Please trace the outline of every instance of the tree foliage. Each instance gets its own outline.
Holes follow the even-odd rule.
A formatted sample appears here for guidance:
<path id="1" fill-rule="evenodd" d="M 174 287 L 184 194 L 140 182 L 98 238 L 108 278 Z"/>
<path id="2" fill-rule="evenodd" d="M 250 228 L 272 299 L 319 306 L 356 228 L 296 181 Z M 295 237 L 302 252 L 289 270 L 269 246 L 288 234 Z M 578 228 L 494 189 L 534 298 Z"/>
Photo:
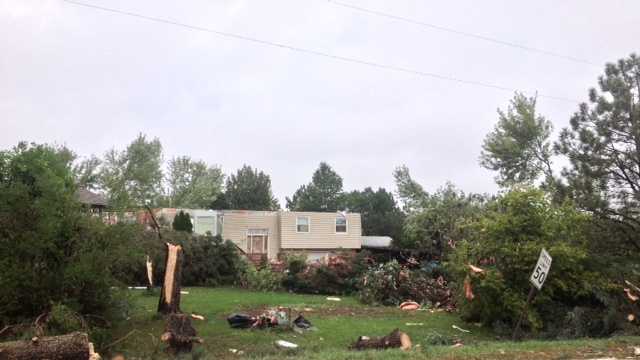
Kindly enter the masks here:
<path id="1" fill-rule="evenodd" d="M 271 185 L 271 180 L 269 176 L 263 172 L 246 165 L 244 165 L 236 174 L 232 174 L 227 180 L 226 185 L 225 199 L 231 209 L 258 210 L 277 210 L 279 206 L 277 199 L 273 196 Z"/>
<path id="2" fill-rule="evenodd" d="M 169 168 L 167 182 L 168 180 L 169 203 L 171 207 L 194 208 L 205 208 L 212 204 L 222 192 L 223 179 L 224 177 L 220 168 L 216 167 L 209 167 L 204 161 L 195 161 L 187 156 L 170 159 L 168 166 Z"/>
<path id="3" fill-rule="evenodd" d="M 80 188 L 84 188 L 90 190 L 95 190 L 99 186 L 100 180 L 99 169 L 102 161 L 94 155 L 81 161 L 73 167 L 73 171 L 75 175 L 76 179 L 76 183 Z"/>
<path id="4" fill-rule="evenodd" d="M 497 183 L 503 186 L 508 186 L 520 183 L 531 184 L 543 174 L 549 183 L 553 178 L 551 164 L 552 148 L 549 139 L 552 129 L 552 124 L 536 112 L 536 97 L 528 98 L 522 94 L 516 93 L 506 111 L 498 109 L 499 120 L 493 131 L 487 135 L 482 146 L 482 152 L 480 158 L 481 165 L 489 170 L 498 171 Z"/>
<path id="5" fill-rule="evenodd" d="M 633 55 L 616 63 L 607 64 L 604 75 L 599 78 L 599 90 L 591 89 L 589 93 L 589 104 L 583 103 L 571 119 L 570 127 L 562 130 L 556 149 L 570 159 L 571 166 L 563 172 L 567 180 L 571 195 L 578 205 L 609 221 L 609 226 L 616 227 L 621 235 L 620 239 L 636 251 L 640 249 L 640 169 L 640 57 Z"/>
<path id="6" fill-rule="evenodd" d="M 356 190 L 344 195 L 344 203 L 347 210 L 351 212 L 361 213 L 362 223 L 362 235 L 376 235 L 389 236 L 396 240 L 400 238 L 402 234 L 402 228 L 404 219 L 404 215 L 397 205 L 392 193 L 388 192 L 382 187 L 375 191 L 369 187 L 361 191 Z"/>
<path id="7" fill-rule="evenodd" d="M 466 194 L 450 183 L 446 185 L 424 199 L 421 207 L 409 213 L 406 219 L 404 227 L 404 235 L 396 245 L 405 248 L 426 250 L 437 258 L 444 258 L 468 232 L 467 226 L 481 211 L 487 199 L 483 196 L 476 194 Z"/>
<path id="8" fill-rule="evenodd" d="M 428 197 L 428 193 L 424 190 L 422 186 L 411 177 L 409 169 L 406 165 L 401 165 L 394 170 L 393 174 L 396 185 L 399 198 L 403 205 L 403 210 L 406 212 L 410 212 L 421 207 Z"/>
<path id="9" fill-rule="evenodd" d="M 175 217 L 173 221 L 172 226 L 175 231 L 182 231 L 190 233 L 194 232 L 193 231 L 193 225 L 191 221 L 190 215 L 181 210 Z"/>
<path id="10" fill-rule="evenodd" d="M 163 178 L 162 167 L 162 147 L 159 139 L 148 140 L 144 134 L 140 134 L 123 152 L 113 149 L 106 153 L 103 165 L 100 172 L 101 186 L 107 193 L 110 205 L 116 209 L 149 205 L 154 205 L 160 200 L 162 193 L 162 182 Z"/>
<path id="11" fill-rule="evenodd" d="M 51 303 L 64 303 L 77 312 L 101 315 L 107 311 L 116 293 L 110 288 L 117 284 L 114 277 L 116 267 L 127 263 L 129 259 L 137 253 L 135 244 L 130 242 L 130 238 L 117 236 L 117 227 L 109 227 L 82 212 L 82 206 L 77 202 L 75 180 L 71 167 L 72 156 L 64 149 L 43 145 L 21 143 L 12 150 L 0 152 L 0 267 L 2 271 L 0 280 L 0 323 L 33 317 L 49 309 Z"/>
<path id="12" fill-rule="evenodd" d="M 479 219 L 472 224 L 473 229 L 464 241 L 459 243 L 449 261 L 448 268 L 458 284 L 459 304 L 464 319 L 496 326 L 501 325 L 511 329 L 522 311 L 530 286 L 528 280 L 541 249 L 545 248 L 553 258 L 553 264 L 544 286 L 544 290 L 537 295 L 528 311 L 526 326 L 535 331 L 549 330 L 560 327 L 569 312 L 580 306 L 603 309 L 606 305 L 600 300 L 611 285 L 610 281 L 597 272 L 604 264 L 596 264 L 597 258 L 590 255 L 585 245 L 589 238 L 589 216 L 577 210 L 569 204 L 561 206 L 554 205 L 542 191 L 529 189 L 516 189 L 504 195 L 491 204 Z M 486 272 L 479 274 L 469 271 L 468 263 L 482 267 Z M 462 285 L 468 281 L 474 298 L 466 297 L 466 290 Z"/>
<path id="13" fill-rule="evenodd" d="M 286 199 L 288 209 L 294 211 L 309 211 L 332 212 L 344 209 L 343 198 L 343 180 L 327 163 L 321 162 L 318 169 L 314 172 L 311 183 L 302 186 L 294 193 L 292 197 Z"/>

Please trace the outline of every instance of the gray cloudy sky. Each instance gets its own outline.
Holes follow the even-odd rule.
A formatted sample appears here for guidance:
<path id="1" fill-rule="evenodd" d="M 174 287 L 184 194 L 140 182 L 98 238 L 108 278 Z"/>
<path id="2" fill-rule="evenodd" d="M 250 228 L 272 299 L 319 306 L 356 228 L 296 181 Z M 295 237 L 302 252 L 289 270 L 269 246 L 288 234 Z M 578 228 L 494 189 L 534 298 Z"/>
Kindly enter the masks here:
<path id="1" fill-rule="evenodd" d="M 102 154 L 111 147 L 122 148 L 141 131 L 162 141 L 166 158 L 185 154 L 220 166 L 228 174 L 246 162 L 271 174 L 274 190 L 281 200 L 309 179 L 320 161 L 328 161 L 344 179 L 346 189 L 382 186 L 393 189 L 392 169 L 399 164 L 408 164 L 413 176 L 430 191 L 450 180 L 466 191 L 494 192 L 493 174 L 477 165 L 482 138 L 496 123 L 496 107 L 505 107 L 513 93 L 333 60 L 69 4 L 60 0 L 0 0 L 0 148 L 7 148 L 22 140 L 65 144 L 82 155 Z M 417 26 L 409 23 L 355 11 L 324 0 L 210 0 L 168 1 L 82 0 L 98 5 L 362 60 L 391 65 L 554 96 L 585 100 L 588 88 L 594 86 L 603 66 L 592 66 Z M 634 0 L 440 1 L 416 0 L 343 0 L 354 5 L 581 58 L 601 65 L 640 50 L 640 2 Z M 540 98 L 539 108 L 559 129 L 565 126 L 578 104 Z"/>

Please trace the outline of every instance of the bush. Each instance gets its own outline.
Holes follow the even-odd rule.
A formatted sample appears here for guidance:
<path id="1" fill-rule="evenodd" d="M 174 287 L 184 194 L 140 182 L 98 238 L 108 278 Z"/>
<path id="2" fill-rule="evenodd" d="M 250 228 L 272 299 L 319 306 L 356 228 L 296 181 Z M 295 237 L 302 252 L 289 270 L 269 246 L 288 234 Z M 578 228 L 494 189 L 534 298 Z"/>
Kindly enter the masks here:
<path id="1" fill-rule="evenodd" d="M 154 284 L 159 284 L 163 281 L 166 252 L 166 242 L 181 245 L 183 249 L 182 274 L 182 286 L 214 286 L 238 284 L 244 271 L 245 263 L 238 252 L 236 247 L 230 240 L 224 241 L 220 236 L 200 235 L 193 235 L 180 231 L 162 231 L 162 240 L 158 239 L 157 234 L 151 231 L 145 231 L 141 226 L 119 224 L 122 233 L 136 239 L 142 250 L 134 262 L 127 264 L 117 276 L 120 280 L 129 284 L 144 285 L 148 284 L 145 261 L 148 254 L 153 263 Z"/>
<path id="2" fill-rule="evenodd" d="M 276 291 L 282 289 L 283 273 L 275 272 L 268 268 L 256 269 L 256 267 L 250 264 L 247 269 L 245 275 L 245 283 L 247 288 L 251 290 L 267 292 L 270 291 Z"/>
<path id="3" fill-rule="evenodd" d="M 190 233 L 194 232 L 193 231 L 193 225 L 191 221 L 190 215 L 181 210 L 175 217 L 172 226 L 174 231 L 182 231 Z"/>
<path id="4" fill-rule="evenodd" d="M 492 204 L 487 211 L 473 226 L 472 237 L 458 245 L 446 266 L 455 280 L 461 314 L 465 319 L 499 327 L 512 328 L 524 308 L 530 286 L 528 279 L 537 260 L 541 249 L 545 248 L 553 258 L 551 270 L 542 291 L 538 293 L 529 309 L 525 327 L 539 334 L 561 328 L 568 312 L 577 311 L 569 323 L 582 324 L 583 307 L 594 310 L 591 314 L 602 314 L 605 306 L 600 295 L 614 291 L 610 282 L 593 270 L 599 267 L 588 253 L 585 246 L 589 217 L 568 205 L 554 207 L 541 191 L 524 189 L 511 191 Z M 486 271 L 482 274 L 471 274 L 467 264 L 480 265 Z M 469 300 L 465 295 L 465 281 L 469 284 L 475 297 Z M 599 334 L 587 331 L 591 336 Z M 583 330 L 575 334 L 585 334 Z"/>
<path id="5" fill-rule="evenodd" d="M 47 327 L 47 331 L 46 333 L 48 336 L 65 334 L 76 331 L 86 330 L 86 325 L 83 318 L 78 314 L 66 306 L 61 304 L 54 304 L 50 312 L 46 323 Z"/>
<path id="6" fill-rule="evenodd" d="M 0 325 L 32 319 L 42 313 L 51 310 L 51 304 L 61 304 L 78 313 L 100 315 L 108 314 L 116 293 L 110 288 L 119 284 L 115 276 L 121 264 L 127 264 L 138 252 L 137 244 L 128 238 L 114 238 L 111 229 L 86 213 L 76 199 L 75 181 L 71 169 L 72 154 L 66 149 L 42 145 L 29 145 L 21 143 L 15 149 L 0 152 L 0 244 L 0 268 L 2 272 L 0 279 Z"/>
<path id="7" fill-rule="evenodd" d="M 358 278 L 368 267 L 371 261 L 370 253 L 365 251 L 356 254 L 350 253 L 341 254 L 330 257 L 326 264 L 317 262 L 302 265 L 300 258 L 292 258 L 288 263 L 289 272 L 284 280 L 283 285 L 287 290 L 299 293 L 305 293 L 335 295 L 344 295 L 354 293 L 357 291 Z"/>

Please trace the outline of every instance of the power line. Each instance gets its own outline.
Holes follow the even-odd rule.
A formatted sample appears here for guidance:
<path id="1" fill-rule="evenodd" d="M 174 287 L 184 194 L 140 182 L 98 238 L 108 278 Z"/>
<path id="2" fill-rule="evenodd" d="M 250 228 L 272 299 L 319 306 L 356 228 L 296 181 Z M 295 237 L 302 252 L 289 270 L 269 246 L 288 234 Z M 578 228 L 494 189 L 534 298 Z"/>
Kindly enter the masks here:
<path id="1" fill-rule="evenodd" d="M 283 43 L 275 42 L 217 30 L 183 23 L 171 20 L 140 14 L 122 10 L 95 5 L 74 0 L 61 0 L 70 4 L 138 18 L 150 21 L 182 27 L 187 29 L 211 33 L 224 37 L 251 42 L 321 57 L 383 69 L 406 73 L 426 77 L 472 85 L 512 92 L 518 91 L 518 89 L 487 83 L 428 72 L 417 70 L 365 60 L 349 57 L 331 54 L 311 49 L 303 48 Z M 578 103 L 580 101 L 564 97 L 550 95 L 538 94 L 539 97 L 555 100 L 574 103 Z"/>
<path id="2" fill-rule="evenodd" d="M 485 41 L 494 43 L 527 51 L 541 54 L 553 57 L 560 58 L 574 62 L 600 67 L 600 65 L 594 62 L 568 55 L 566 55 L 543 49 L 531 47 L 513 42 L 498 39 L 474 33 L 467 32 L 430 23 L 420 21 L 375 10 L 370 9 L 334 0 L 327 0 L 331 3 L 343 7 L 378 16 L 393 19 L 436 30 Z"/>

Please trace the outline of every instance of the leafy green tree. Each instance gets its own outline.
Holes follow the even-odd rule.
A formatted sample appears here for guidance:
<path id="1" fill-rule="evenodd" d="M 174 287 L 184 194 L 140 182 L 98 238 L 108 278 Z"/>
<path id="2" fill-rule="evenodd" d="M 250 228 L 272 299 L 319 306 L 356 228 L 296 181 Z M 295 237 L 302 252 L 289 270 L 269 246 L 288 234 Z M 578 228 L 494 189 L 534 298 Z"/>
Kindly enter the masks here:
<path id="1" fill-rule="evenodd" d="M 194 232 L 193 231 L 193 225 L 191 221 L 190 215 L 181 210 L 175 217 L 172 226 L 174 230 L 178 231 L 182 231 L 190 233 Z"/>
<path id="2" fill-rule="evenodd" d="M 393 195 L 382 187 L 375 191 L 369 187 L 361 191 L 355 191 L 345 194 L 344 201 L 347 211 L 360 213 L 362 218 L 362 231 L 363 235 L 374 235 L 389 236 L 398 241 L 402 234 L 402 228 L 404 219 L 404 215 L 397 205 Z"/>
<path id="3" fill-rule="evenodd" d="M 609 227 L 614 227 L 622 236 L 617 238 L 636 251 L 640 250 L 640 76 L 640 57 L 632 53 L 630 57 L 606 65 L 604 76 L 599 77 L 599 90 L 591 89 L 589 93 L 589 104 L 583 103 L 571 119 L 570 127 L 562 130 L 556 149 L 570 159 L 571 166 L 563 171 L 568 183 L 570 194 L 579 206 L 594 213 L 599 217 L 609 222 Z"/>
<path id="4" fill-rule="evenodd" d="M 160 199 L 162 192 L 162 183 L 163 177 L 162 168 L 162 147 L 159 139 L 147 140 L 145 135 L 141 134 L 123 151 L 117 151 L 113 149 L 106 153 L 103 165 L 100 172 L 101 186 L 107 193 L 111 206 L 118 209 L 148 205 L 155 205 Z"/>
<path id="5" fill-rule="evenodd" d="M 447 254 L 455 248 L 457 243 L 467 236 L 467 225 L 480 214 L 487 198 L 477 194 L 466 194 L 450 183 L 446 185 L 427 197 L 423 202 L 422 207 L 409 213 L 404 223 L 404 235 L 396 244 L 403 248 L 428 250 L 433 255 L 439 258 L 445 258 Z"/>
<path id="6" fill-rule="evenodd" d="M 0 245 L 0 267 L 2 271 L 0 278 L 0 323 L 12 323 L 34 317 L 48 310 L 52 303 L 62 303 L 81 313 L 104 315 L 117 294 L 110 289 L 117 284 L 113 276 L 116 267 L 128 262 L 129 257 L 138 255 L 135 243 L 129 242 L 129 237 L 113 236 L 112 228 L 85 214 L 76 199 L 76 180 L 71 168 L 73 158 L 66 149 L 43 145 L 21 143 L 13 149 L 0 152 Z"/>
<path id="7" fill-rule="evenodd" d="M 518 188 L 498 198 L 470 225 L 471 229 L 463 241 L 459 242 L 449 259 L 447 267 L 459 294 L 458 305 L 464 318 L 469 321 L 477 321 L 489 326 L 500 326 L 510 331 L 524 309 L 530 286 L 528 279 L 542 249 L 546 249 L 553 259 L 551 270 L 546 279 L 543 291 L 539 292 L 528 309 L 524 328 L 536 331 L 546 331 L 549 335 L 565 330 L 568 320 L 580 315 L 580 309 L 595 309 L 595 316 L 581 319 L 596 325 L 595 333 L 584 334 L 590 336 L 605 335 L 613 330 L 613 321 L 602 321 L 609 310 L 616 311 L 616 305 L 608 309 L 603 302 L 605 292 L 612 282 L 596 271 L 607 266 L 597 263 L 598 258 L 589 253 L 586 246 L 589 238 L 590 216 L 578 210 L 570 204 L 555 205 L 547 194 L 540 190 L 524 188 Z M 481 267 L 485 271 L 478 273 L 470 270 L 469 264 Z"/>
<path id="8" fill-rule="evenodd" d="M 168 180 L 169 200 L 170 207 L 195 208 L 205 208 L 211 204 L 221 194 L 224 177 L 220 168 L 214 167 L 209 167 L 202 161 L 195 161 L 187 156 L 170 159 L 169 163 Z"/>
<path id="9" fill-rule="evenodd" d="M 542 173 L 545 177 L 545 181 L 549 184 L 553 184 L 553 174 L 551 164 L 552 148 L 549 139 L 552 129 L 552 123 L 536 113 L 536 97 L 529 98 L 517 92 L 506 111 L 498 110 L 499 120 L 493 131 L 487 135 L 484 141 L 480 158 L 480 164 L 489 170 L 498 171 L 496 182 L 502 186 L 509 186 L 520 183 L 528 184 L 532 183 L 539 178 Z"/>
<path id="10" fill-rule="evenodd" d="M 220 210 L 224 210 L 231 209 L 231 207 L 224 192 L 223 192 L 218 195 L 214 201 L 210 203 L 208 207 L 209 209 Z"/>
<path id="11" fill-rule="evenodd" d="M 428 193 L 424 190 L 422 186 L 411 177 L 409 169 L 406 165 L 401 165 L 394 170 L 393 175 L 396 183 L 398 195 L 403 205 L 403 210 L 406 212 L 410 212 L 423 206 L 428 197 Z"/>
<path id="12" fill-rule="evenodd" d="M 246 165 L 233 174 L 227 179 L 225 197 L 228 204 L 231 209 L 259 210 L 276 210 L 280 208 L 277 200 L 272 193 L 270 177 L 263 172 Z"/>
<path id="13" fill-rule="evenodd" d="M 294 193 L 292 197 L 286 199 L 288 209 L 295 211 L 317 211 L 330 212 L 344 209 L 342 201 L 343 191 L 343 182 L 341 177 L 325 162 L 321 162 L 318 169 L 314 172 L 311 183 L 302 186 Z"/>
<path id="14" fill-rule="evenodd" d="M 94 155 L 81 161 L 73 167 L 73 172 L 75 175 L 77 184 L 80 188 L 84 188 L 90 190 L 95 190 L 99 185 L 100 179 L 99 172 L 99 168 L 101 164 L 101 160 Z"/>

